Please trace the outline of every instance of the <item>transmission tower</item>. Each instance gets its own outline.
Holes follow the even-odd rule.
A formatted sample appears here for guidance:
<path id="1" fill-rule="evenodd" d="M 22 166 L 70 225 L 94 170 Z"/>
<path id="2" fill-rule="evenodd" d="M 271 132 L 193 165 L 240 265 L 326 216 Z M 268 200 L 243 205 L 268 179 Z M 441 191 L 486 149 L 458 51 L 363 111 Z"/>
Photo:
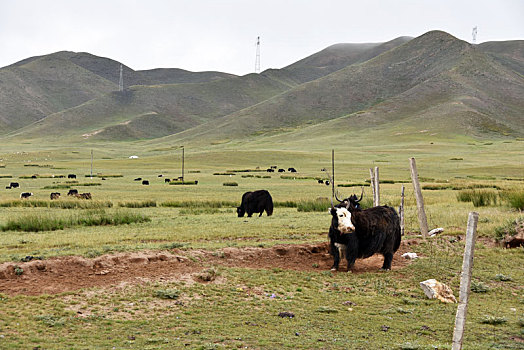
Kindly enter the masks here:
<path id="1" fill-rule="evenodd" d="M 257 37 L 256 48 L 256 52 L 255 69 L 255 73 L 260 73 L 260 37 Z"/>
<path id="2" fill-rule="evenodd" d="M 120 71 L 119 86 L 119 91 L 122 92 L 123 90 L 123 68 L 121 63 L 120 67 Z"/>
<path id="3" fill-rule="evenodd" d="M 475 44 L 476 44 L 477 30 L 477 26 L 475 26 L 472 31 L 472 43 Z"/>

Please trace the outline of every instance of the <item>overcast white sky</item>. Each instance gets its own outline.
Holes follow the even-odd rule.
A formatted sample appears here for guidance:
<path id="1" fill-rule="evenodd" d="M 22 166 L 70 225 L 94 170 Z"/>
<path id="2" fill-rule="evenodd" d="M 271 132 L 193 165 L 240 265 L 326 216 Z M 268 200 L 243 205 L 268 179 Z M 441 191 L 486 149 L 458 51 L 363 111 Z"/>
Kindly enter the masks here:
<path id="1" fill-rule="evenodd" d="M 471 43 L 473 26 L 478 26 L 477 42 L 524 39 L 524 0 L 482 0 L 476 1 L 444 0 L 266 0 L 141 0 L 0 0 L 0 68 L 28 57 L 64 50 L 90 53 L 117 60 L 136 70 L 165 67 L 186 69 L 193 71 L 215 70 L 237 74 L 246 74 L 254 71 L 256 37 L 261 36 L 261 69 L 281 68 L 336 43 L 379 42 L 388 41 L 400 36 L 418 36 L 430 30 L 439 29 Z"/>

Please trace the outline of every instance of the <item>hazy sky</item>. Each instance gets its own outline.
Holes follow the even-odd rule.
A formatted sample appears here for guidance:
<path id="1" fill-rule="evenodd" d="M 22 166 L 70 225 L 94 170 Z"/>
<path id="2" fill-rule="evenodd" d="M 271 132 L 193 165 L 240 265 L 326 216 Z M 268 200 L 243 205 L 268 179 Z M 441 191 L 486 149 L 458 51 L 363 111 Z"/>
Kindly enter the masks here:
<path id="1" fill-rule="evenodd" d="M 359 1 L 343 0 L 171 0 L 0 0 L 0 68 L 25 58 L 65 50 L 89 53 L 118 60 L 134 69 L 149 69 L 162 67 L 181 68 L 193 71 L 215 70 L 237 74 L 254 72 L 257 35 L 261 37 L 261 69 L 281 68 L 336 43 L 383 42 L 402 36 L 418 36 L 430 30 L 439 29 L 471 43 L 473 26 L 478 26 L 477 43 L 488 41 L 524 39 L 524 0 L 487 0 L 471 1 L 449 0 L 363 0 Z"/>

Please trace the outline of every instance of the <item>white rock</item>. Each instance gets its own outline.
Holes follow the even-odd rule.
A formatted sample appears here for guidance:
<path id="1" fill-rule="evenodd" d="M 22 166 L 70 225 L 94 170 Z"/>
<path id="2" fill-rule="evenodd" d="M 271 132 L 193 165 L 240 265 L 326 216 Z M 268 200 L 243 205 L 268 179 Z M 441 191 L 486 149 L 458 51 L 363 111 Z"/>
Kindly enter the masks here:
<path id="1" fill-rule="evenodd" d="M 418 257 L 417 253 L 413 252 L 408 252 L 401 255 L 401 256 L 407 259 L 417 259 Z"/>
<path id="2" fill-rule="evenodd" d="M 443 302 L 450 303 L 456 303 L 457 301 L 450 287 L 442 283 L 441 283 L 434 279 L 430 279 L 419 283 L 427 297 L 431 299 L 437 299 Z"/>
<path id="3" fill-rule="evenodd" d="M 436 234 L 441 233 L 444 231 L 444 228 L 436 228 L 428 232 L 428 236 L 431 237 L 435 236 Z"/>

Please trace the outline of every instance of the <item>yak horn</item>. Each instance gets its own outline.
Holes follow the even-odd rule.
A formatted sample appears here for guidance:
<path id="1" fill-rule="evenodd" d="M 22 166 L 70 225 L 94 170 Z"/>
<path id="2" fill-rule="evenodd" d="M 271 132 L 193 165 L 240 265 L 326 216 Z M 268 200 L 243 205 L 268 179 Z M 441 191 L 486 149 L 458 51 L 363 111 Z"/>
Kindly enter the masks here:
<path id="1" fill-rule="evenodd" d="M 364 192 L 364 187 L 362 187 L 362 190 L 360 199 L 356 200 L 356 202 L 360 202 L 362 200 Z"/>

